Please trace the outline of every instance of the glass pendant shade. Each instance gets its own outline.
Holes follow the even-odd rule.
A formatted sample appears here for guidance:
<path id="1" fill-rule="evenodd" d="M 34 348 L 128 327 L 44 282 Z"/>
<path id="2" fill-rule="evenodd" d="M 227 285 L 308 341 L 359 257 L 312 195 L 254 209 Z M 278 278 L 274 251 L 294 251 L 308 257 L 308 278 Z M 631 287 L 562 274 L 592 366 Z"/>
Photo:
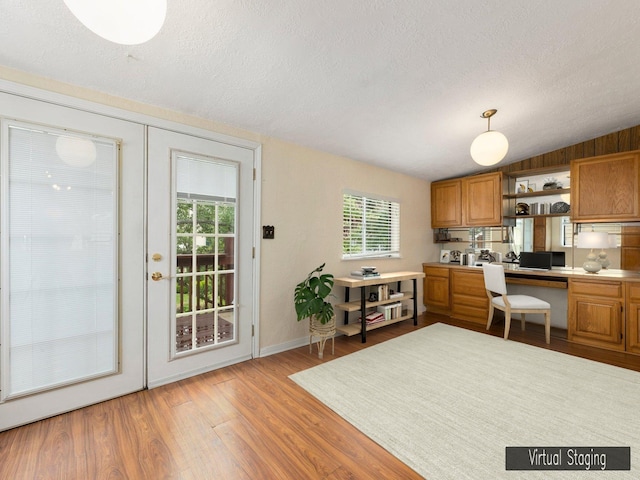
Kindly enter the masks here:
<path id="1" fill-rule="evenodd" d="M 115 43 L 127 45 L 135 45 L 143 43 L 154 37 L 160 30 L 165 20 L 167 8 L 167 0 L 63 0 L 70 10 L 85 26 L 98 35 Z"/>
<path id="2" fill-rule="evenodd" d="M 490 166 L 498 163 L 505 157 L 508 151 L 508 140 L 502 133 L 495 131 L 486 131 L 475 138 L 471 145 L 470 150 L 471 155 L 474 161 L 480 165 L 485 166 Z"/>

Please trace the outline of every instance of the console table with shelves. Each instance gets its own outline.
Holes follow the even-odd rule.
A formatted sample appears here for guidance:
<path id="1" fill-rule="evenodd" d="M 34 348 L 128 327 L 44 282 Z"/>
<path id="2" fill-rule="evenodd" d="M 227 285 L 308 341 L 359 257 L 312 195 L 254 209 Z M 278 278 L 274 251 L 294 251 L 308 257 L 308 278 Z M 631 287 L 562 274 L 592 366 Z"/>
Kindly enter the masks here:
<path id="1" fill-rule="evenodd" d="M 378 276 L 358 278 L 354 277 L 342 277 L 334 279 L 334 286 L 345 287 L 345 302 L 336 304 L 335 307 L 344 311 L 344 325 L 338 325 L 335 330 L 348 336 L 361 335 L 362 343 L 366 343 L 366 332 L 375 329 L 412 318 L 416 326 L 418 313 L 417 302 L 417 279 L 425 277 L 424 272 L 415 272 L 406 271 L 402 272 L 382 273 Z M 413 312 L 390 319 L 367 325 L 366 319 L 367 309 L 399 302 L 408 301 L 413 300 Z M 379 301 L 368 301 L 367 296 L 367 287 L 390 284 L 394 283 L 397 287 L 396 292 L 401 292 L 402 296 Z M 360 311 L 361 319 L 359 323 L 349 323 L 349 313 Z M 350 301 L 351 288 L 360 288 L 360 300 Z M 412 290 L 402 292 L 401 287 L 402 281 L 412 280 Z"/>

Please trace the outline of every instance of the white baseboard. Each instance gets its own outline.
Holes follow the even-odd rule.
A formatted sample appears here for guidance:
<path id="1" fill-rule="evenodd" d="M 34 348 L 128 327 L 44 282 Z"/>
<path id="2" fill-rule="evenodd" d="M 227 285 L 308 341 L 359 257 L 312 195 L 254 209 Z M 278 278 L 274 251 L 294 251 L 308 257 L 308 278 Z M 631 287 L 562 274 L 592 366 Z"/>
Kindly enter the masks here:
<path id="1" fill-rule="evenodd" d="M 309 336 L 304 337 L 280 344 L 267 347 L 260 349 L 259 357 L 264 357 L 279 353 L 300 347 L 309 345 Z M 336 332 L 335 338 L 337 338 L 344 335 L 342 333 Z M 317 337 L 314 337 L 314 344 L 317 343 Z M 317 351 L 317 349 L 313 351 Z"/>
<path id="2" fill-rule="evenodd" d="M 263 348 L 260 349 L 259 357 L 264 357 L 279 353 L 303 346 L 307 345 L 308 347 L 310 337 L 306 336 L 301 338 L 295 339 L 284 343 Z"/>
<path id="3" fill-rule="evenodd" d="M 242 356 L 223 362 L 214 365 L 210 365 L 204 368 L 197 369 L 166 377 L 148 383 L 147 388 L 151 389 L 154 388 L 171 383 L 197 375 L 239 363 L 247 360 L 251 360 L 251 356 Z"/>

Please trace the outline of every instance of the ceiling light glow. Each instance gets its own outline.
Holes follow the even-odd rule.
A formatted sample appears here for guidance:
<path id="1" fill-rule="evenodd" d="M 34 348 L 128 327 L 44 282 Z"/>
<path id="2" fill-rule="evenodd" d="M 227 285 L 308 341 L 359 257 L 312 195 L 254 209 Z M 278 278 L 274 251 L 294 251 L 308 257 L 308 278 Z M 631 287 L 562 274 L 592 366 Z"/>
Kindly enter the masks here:
<path id="1" fill-rule="evenodd" d="M 507 154 L 509 145 L 506 136 L 499 132 L 490 130 L 490 117 L 494 115 L 498 110 L 492 109 L 484 112 L 481 117 L 488 119 L 488 130 L 477 136 L 472 143 L 470 149 L 470 153 L 474 161 L 480 165 L 485 166 L 490 166 L 499 163 Z"/>
<path id="2" fill-rule="evenodd" d="M 135 45 L 143 43 L 154 37 L 160 30 L 165 20 L 167 8 L 167 0 L 63 0 L 69 9 L 85 26 L 98 35 L 112 42 L 125 45 Z"/>

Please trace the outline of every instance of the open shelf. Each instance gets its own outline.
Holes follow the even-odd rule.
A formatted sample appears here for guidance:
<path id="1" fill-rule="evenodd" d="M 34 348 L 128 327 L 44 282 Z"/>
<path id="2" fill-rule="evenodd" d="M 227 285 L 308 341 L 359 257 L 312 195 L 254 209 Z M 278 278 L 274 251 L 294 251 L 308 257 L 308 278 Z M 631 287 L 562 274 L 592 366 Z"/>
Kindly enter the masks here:
<path id="1" fill-rule="evenodd" d="M 401 296 L 382 301 L 370 302 L 369 301 L 365 302 L 365 307 L 368 308 L 399 302 L 404 300 L 408 300 L 413 298 L 413 292 L 400 292 L 404 295 Z M 360 311 L 361 307 L 361 303 L 358 299 L 358 301 L 351 301 L 349 302 L 336 304 L 335 307 L 341 310 L 349 312 Z"/>
<path id="2" fill-rule="evenodd" d="M 361 322 L 344 325 L 337 325 L 336 328 L 337 331 L 347 336 L 352 336 L 361 334 Z M 393 319 L 383 321 L 371 324 L 366 326 L 366 331 L 374 330 L 375 329 L 406 320 L 413 317 L 413 312 L 408 313 L 410 314 Z"/>
<path id="3" fill-rule="evenodd" d="M 545 196 L 549 196 L 563 194 L 569 194 L 571 190 L 568 188 L 561 189 L 543 190 L 531 192 L 517 193 L 512 193 L 503 195 L 503 198 L 513 199 L 520 198 L 524 198 Z"/>
<path id="4" fill-rule="evenodd" d="M 567 213 L 553 213 L 547 214 L 525 215 L 505 215 L 504 218 L 515 219 L 523 218 L 544 217 L 563 217 L 570 216 L 570 212 L 565 212 Z"/>

